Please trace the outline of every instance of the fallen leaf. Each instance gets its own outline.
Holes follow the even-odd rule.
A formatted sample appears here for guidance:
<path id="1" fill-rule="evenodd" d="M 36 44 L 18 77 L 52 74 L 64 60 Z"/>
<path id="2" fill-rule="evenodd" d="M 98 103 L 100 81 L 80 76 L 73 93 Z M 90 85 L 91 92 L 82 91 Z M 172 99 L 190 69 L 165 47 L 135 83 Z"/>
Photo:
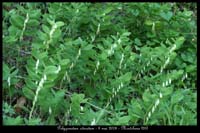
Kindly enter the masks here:
<path id="1" fill-rule="evenodd" d="M 15 106 L 15 111 L 16 113 L 20 113 L 22 108 L 25 104 L 26 102 L 26 98 L 24 97 L 20 97 L 17 101 L 16 105 Z"/>

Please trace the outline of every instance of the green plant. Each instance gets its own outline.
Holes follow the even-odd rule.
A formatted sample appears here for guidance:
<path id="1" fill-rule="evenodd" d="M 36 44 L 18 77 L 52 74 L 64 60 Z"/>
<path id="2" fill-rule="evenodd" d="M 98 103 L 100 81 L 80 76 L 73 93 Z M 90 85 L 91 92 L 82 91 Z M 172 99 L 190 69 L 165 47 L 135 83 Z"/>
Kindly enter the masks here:
<path id="1" fill-rule="evenodd" d="M 197 125 L 196 98 L 196 23 L 195 21 L 196 17 L 188 7 L 183 11 L 178 8 L 176 4 L 166 3 L 58 3 L 3 3 L 3 68 L 3 87 L 4 95 L 3 100 L 5 104 L 4 116 L 5 125 L 10 124 L 10 121 L 17 121 L 12 124 L 41 125 L 56 125 L 60 124 L 65 125 Z M 22 108 L 24 111 L 13 116 L 5 111 L 14 106 L 15 99 L 21 96 L 26 97 L 27 103 Z M 22 83 L 17 90 L 16 84 Z"/>

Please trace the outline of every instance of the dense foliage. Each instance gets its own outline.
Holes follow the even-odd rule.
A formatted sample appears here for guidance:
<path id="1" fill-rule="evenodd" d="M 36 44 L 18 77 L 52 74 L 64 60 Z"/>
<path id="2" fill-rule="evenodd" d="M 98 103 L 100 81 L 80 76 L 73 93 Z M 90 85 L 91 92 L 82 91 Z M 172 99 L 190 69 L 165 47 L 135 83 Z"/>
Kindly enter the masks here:
<path id="1" fill-rule="evenodd" d="M 3 125 L 56 125 L 60 124 L 65 125 L 196 125 L 197 121 L 196 102 L 197 102 L 196 89 L 196 61 L 197 38 L 196 29 L 196 11 L 190 10 L 189 6 L 182 6 L 179 9 L 180 4 L 172 3 L 3 3 L 3 31 L 2 35 L 3 39 Z M 192 7 L 197 7 L 193 3 Z"/>

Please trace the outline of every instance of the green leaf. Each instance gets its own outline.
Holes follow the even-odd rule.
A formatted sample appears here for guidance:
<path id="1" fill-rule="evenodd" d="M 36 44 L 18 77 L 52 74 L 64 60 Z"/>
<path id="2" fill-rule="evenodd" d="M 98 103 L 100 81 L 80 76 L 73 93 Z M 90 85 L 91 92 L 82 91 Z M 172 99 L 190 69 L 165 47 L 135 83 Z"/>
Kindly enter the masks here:
<path id="1" fill-rule="evenodd" d="M 86 96 L 83 94 L 76 94 L 76 93 L 72 95 L 71 99 L 72 103 L 71 102 L 72 114 L 75 116 L 81 115 L 79 114 L 80 112 L 80 103 L 84 103 L 88 100 L 83 98 Z"/>
<path id="2" fill-rule="evenodd" d="M 35 70 L 32 70 L 35 68 L 28 68 L 26 65 L 26 69 L 29 75 L 32 79 L 33 80 L 40 80 L 40 76 L 38 76 L 35 72 Z"/>
<path id="3" fill-rule="evenodd" d="M 50 29 L 45 25 L 42 25 L 42 28 L 45 33 L 49 34 L 50 33 Z"/>
<path id="4" fill-rule="evenodd" d="M 58 39 L 62 36 L 61 31 L 60 29 L 56 29 L 53 35 L 54 40 L 55 39 Z"/>
<path id="5" fill-rule="evenodd" d="M 131 72 L 127 72 L 127 73 L 123 75 L 120 77 L 119 76 L 119 81 L 124 82 L 129 82 L 130 81 L 132 77 L 132 73 Z"/>
<path id="6" fill-rule="evenodd" d="M 64 111 L 65 105 L 64 98 L 65 94 L 65 90 L 60 90 L 56 92 L 54 98 L 52 100 L 52 106 L 51 104 L 52 112 L 53 114 L 57 115 L 63 111 Z"/>
<path id="7" fill-rule="evenodd" d="M 136 54 L 134 53 L 132 54 L 131 55 L 129 59 L 132 61 L 134 61 L 136 57 Z"/>
<path id="8" fill-rule="evenodd" d="M 142 44 L 140 40 L 141 39 L 135 38 L 134 42 L 135 42 L 136 45 L 141 46 Z"/>
<path id="9" fill-rule="evenodd" d="M 48 75 L 49 74 L 55 74 L 57 70 L 57 67 L 55 66 L 47 66 L 44 71 L 44 73 Z"/>
<path id="10" fill-rule="evenodd" d="M 41 31 L 38 31 L 37 33 L 39 38 L 43 41 L 49 40 L 48 39 L 48 35 L 45 33 Z"/>
<path id="11" fill-rule="evenodd" d="M 34 49 L 38 49 L 37 50 L 44 47 L 43 43 L 37 43 L 33 42 L 32 44 L 32 48 Z"/>
<path id="12" fill-rule="evenodd" d="M 3 101 L 3 110 L 4 114 L 8 114 L 13 115 L 15 114 L 15 112 L 13 108 L 13 106 L 9 105 L 7 102 Z"/>
<path id="13" fill-rule="evenodd" d="M 130 122 L 131 117 L 129 116 L 122 116 L 124 117 L 120 117 L 118 121 L 118 124 L 121 125 L 128 125 L 129 120 Z"/>
<path id="14" fill-rule="evenodd" d="M 65 66 L 71 61 L 69 59 L 64 59 L 60 62 L 61 66 Z"/>
<path id="15" fill-rule="evenodd" d="M 93 47 L 94 46 L 90 44 L 88 45 L 87 46 L 82 49 L 84 50 L 91 50 Z"/>
<path id="16" fill-rule="evenodd" d="M 172 80 L 180 78 L 183 74 L 185 72 L 183 70 L 179 70 L 177 71 L 173 71 L 170 76 L 172 79 Z"/>
<path id="17" fill-rule="evenodd" d="M 121 35 L 123 36 L 128 36 L 132 33 L 130 32 L 126 32 Z"/>
<path id="18" fill-rule="evenodd" d="M 108 56 L 108 55 L 104 50 L 101 55 L 100 54 L 100 58 L 103 60 L 106 60 Z"/>
<path id="19" fill-rule="evenodd" d="M 25 81 L 27 87 L 31 89 L 36 89 L 37 87 L 36 83 L 33 82 L 30 78 L 26 78 Z"/>
<path id="20" fill-rule="evenodd" d="M 3 80 L 7 80 L 8 77 L 10 73 L 10 70 L 7 64 L 3 63 Z"/>
<path id="21" fill-rule="evenodd" d="M 32 19 L 30 20 L 29 20 L 27 25 L 30 26 L 38 26 L 40 24 L 39 21 L 35 20 L 36 19 Z"/>
<path id="22" fill-rule="evenodd" d="M 78 94 L 74 93 L 71 98 L 73 104 L 74 103 L 79 103 L 77 104 L 82 103 L 84 103 L 88 100 L 84 99 L 85 95 L 83 94 Z"/>
<path id="23" fill-rule="evenodd" d="M 132 10 L 131 12 L 134 16 L 138 16 L 140 12 L 138 11 L 140 10 L 135 9 L 137 10 Z"/>
<path id="24" fill-rule="evenodd" d="M 64 26 L 64 22 L 60 21 L 59 21 L 57 22 L 56 23 L 57 27 L 61 27 Z"/>
<path id="25" fill-rule="evenodd" d="M 186 72 L 193 72 L 197 70 L 197 66 L 193 65 L 188 65 L 186 68 Z"/>
<path id="26" fill-rule="evenodd" d="M 23 29 L 24 22 L 24 18 L 23 17 L 16 14 L 14 15 L 12 15 L 10 19 L 11 24 L 21 29 L 22 27 Z"/>
<path id="27" fill-rule="evenodd" d="M 12 43 L 12 44 L 16 42 L 18 40 L 18 36 L 17 35 L 20 30 L 18 30 L 17 33 L 15 33 L 11 31 L 8 31 L 13 33 L 9 34 L 13 36 L 5 37 L 7 43 Z"/>
<path id="28" fill-rule="evenodd" d="M 39 125 L 41 121 L 41 119 L 39 118 L 31 118 L 30 121 L 29 119 L 27 124 L 30 125 Z"/>
<path id="29" fill-rule="evenodd" d="M 46 52 L 41 52 L 35 49 L 35 50 L 32 51 L 32 55 L 37 59 L 42 60 L 46 57 L 48 57 L 48 53 Z"/>
<path id="30" fill-rule="evenodd" d="M 8 42 L 12 42 L 12 39 L 13 41 L 16 37 L 17 35 L 18 37 L 21 32 L 21 29 L 19 29 L 16 27 L 12 25 L 12 27 L 11 25 L 8 29 L 8 31 L 10 35 L 8 38 L 13 38 L 8 40 L 10 41 Z"/>
<path id="31" fill-rule="evenodd" d="M 43 87 L 44 89 L 48 89 L 53 87 L 54 85 L 55 87 L 55 82 L 51 82 L 54 81 L 57 77 L 54 75 L 48 75 L 47 80 L 46 82 L 45 80 L 45 83 Z"/>
<path id="32" fill-rule="evenodd" d="M 191 11 L 184 11 L 184 15 L 188 17 L 189 17 L 194 13 Z"/>
<path id="33" fill-rule="evenodd" d="M 176 104 L 181 101 L 184 97 L 182 93 L 179 91 L 175 92 L 172 96 L 171 101 L 172 104 Z"/>
<path id="34" fill-rule="evenodd" d="M 54 97 L 52 93 L 50 88 L 45 88 L 43 87 L 40 91 L 38 95 L 37 105 L 40 105 L 41 109 L 41 113 L 48 113 L 49 115 L 49 107 L 51 107 L 53 103 L 52 104 L 52 99 L 54 99 Z"/>
<path id="35" fill-rule="evenodd" d="M 161 12 L 160 15 L 162 18 L 168 21 L 172 18 L 173 14 L 172 12 L 166 12 L 168 13 Z"/>
<path id="36" fill-rule="evenodd" d="M 153 21 L 149 20 L 146 20 L 145 23 L 145 25 L 150 26 L 153 24 Z"/>
<path id="37" fill-rule="evenodd" d="M 172 94 L 173 90 L 173 88 L 171 87 L 161 87 L 161 89 L 160 89 L 163 96 L 166 96 Z"/>
<path id="38" fill-rule="evenodd" d="M 177 49 L 181 47 L 185 40 L 185 38 L 184 37 L 180 37 L 176 39 L 175 44 L 177 45 Z"/>
<path id="39" fill-rule="evenodd" d="M 105 9 L 104 12 L 106 14 L 107 14 L 113 10 L 113 8 L 111 7 L 109 7 Z"/>
<path id="40" fill-rule="evenodd" d="M 23 119 L 19 116 L 15 117 L 17 118 L 10 117 L 6 117 L 4 120 L 3 118 L 3 125 L 20 125 L 24 124 Z"/>
<path id="41" fill-rule="evenodd" d="M 53 26 L 55 23 L 54 21 L 49 18 L 46 19 L 49 24 Z"/>
<path id="42" fill-rule="evenodd" d="M 33 100 L 33 99 L 35 95 L 35 94 L 32 90 L 27 87 L 24 87 L 22 90 L 22 91 L 26 98 L 31 99 L 29 100 Z"/>
<path id="43" fill-rule="evenodd" d="M 133 99 L 132 101 L 131 99 L 131 104 L 128 110 L 128 114 L 134 118 L 143 118 L 144 116 L 144 112 L 142 111 L 142 107 L 141 106 L 138 102 L 137 100 Z"/>
<path id="44" fill-rule="evenodd" d="M 17 69 L 9 75 L 12 77 L 16 76 L 19 70 Z"/>
<path id="45" fill-rule="evenodd" d="M 143 100 L 146 102 L 147 102 L 151 101 L 152 97 L 151 99 L 151 95 L 149 91 L 150 90 L 145 90 L 145 91 L 142 96 Z"/>
<path id="46" fill-rule="evenodd" d="M 38 19 L 40 17 L 41 13 L 41 11 L 36 9 L 32 10 L 31 10 L 29 14 L 30 16 L 30 18 L 34 19 Z"/>
<path id="47" fill-rule="evenodd" d="M 56 121 L 53 115 L 52 115 L 49 117 L 48 118 L 46 122 L 48 122 L 45 124 L 51 125 L 55 125 L 56 123 Z"/>

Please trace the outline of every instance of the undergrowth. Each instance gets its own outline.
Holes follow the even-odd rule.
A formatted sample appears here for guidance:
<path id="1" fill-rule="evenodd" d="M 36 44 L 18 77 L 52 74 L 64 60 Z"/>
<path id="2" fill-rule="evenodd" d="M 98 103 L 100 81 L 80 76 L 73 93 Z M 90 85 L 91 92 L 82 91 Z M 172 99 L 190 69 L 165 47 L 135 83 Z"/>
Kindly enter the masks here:
<path id="1" fill-rule="evenodd" d="M 189 8 L 179 8 L 180 4 L 174 3 L 3 3 L 3 30 L 2 34 L 3 42 L 3 124 L 6 125 L 196 125 L 197 121 L 196 102 L 197 102 L 196 89 L 196 60 L 197 39 L 196 28 L 196 14 Z M 185 7 L 197 6 L 194 4 Z"/>

